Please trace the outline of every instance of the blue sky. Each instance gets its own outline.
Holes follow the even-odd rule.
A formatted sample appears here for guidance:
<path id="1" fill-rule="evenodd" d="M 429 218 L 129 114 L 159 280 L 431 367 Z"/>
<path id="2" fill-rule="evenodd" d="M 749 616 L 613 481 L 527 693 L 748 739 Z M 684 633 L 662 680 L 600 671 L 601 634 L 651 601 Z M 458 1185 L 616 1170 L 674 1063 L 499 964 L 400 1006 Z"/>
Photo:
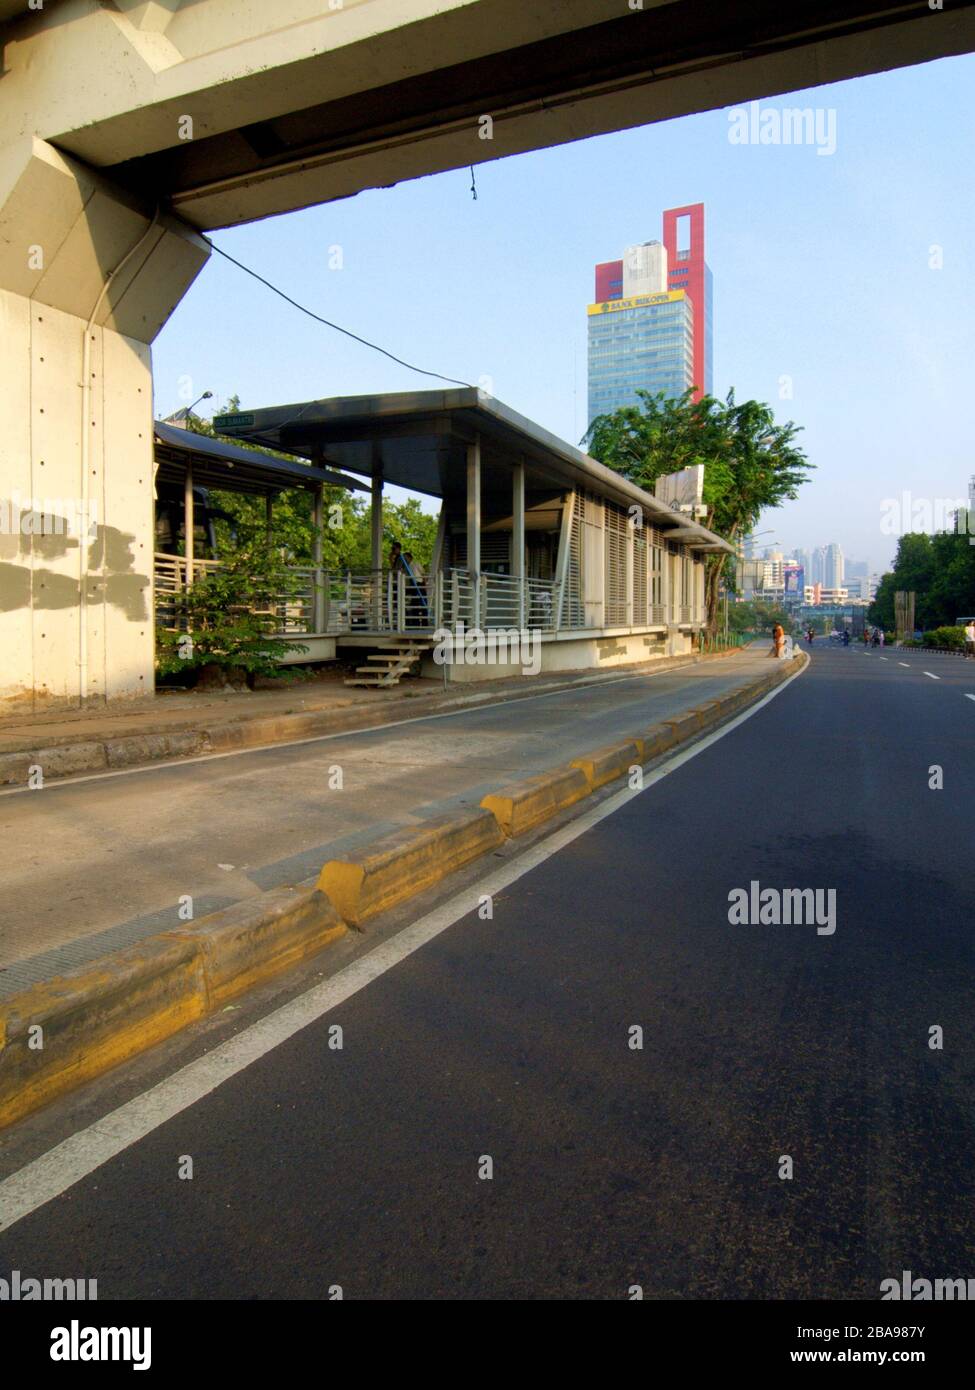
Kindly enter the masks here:
<path id="1" fill-rule="evenodd" d="M 732 145 L 727 111 L 704 114 L 477 166 L 477 201 L 471 199 L 469 170 L 454 171 L 213 235 L 217 243 L 313 309 L 417 364 L 486 387 L 509 405 L 575 444 L 586 427 L 586 305 L 592 299 L 594 262 L 618 258 L 627 243 L 661 237 L 661 210 L 701 200 L 706 206 L 708 257 L 714 276 L 714 391 L 758 398 L 805 427 L 801 442 L 817 468 L 800 497 L 762 519 L 787 550 L 838 541 L 847 555 L 886 568 L 895 542 L 880 530 L 883 500 L 909 491 L 915 500 L 962 497 L 975 467 L 968 422 L 973 370 L 972 147 L 975 124 L 975 57 L 968 56 L 762 101 L 762 108 L 809 106 L 836 110 L 836 153 L 820 156 L 814 146 Z M 165 415 L 209 388 L 220 403 L 236 391 L 245 407 L 437 385 L 310 321 L 230 264 L 214 255 L 153 346 L 156 414 Z M 942 247 L 943 269 L 931 269 L 930 247 Z M 792 399 L 780 399 L 783 377 L 792 378 Z"/>

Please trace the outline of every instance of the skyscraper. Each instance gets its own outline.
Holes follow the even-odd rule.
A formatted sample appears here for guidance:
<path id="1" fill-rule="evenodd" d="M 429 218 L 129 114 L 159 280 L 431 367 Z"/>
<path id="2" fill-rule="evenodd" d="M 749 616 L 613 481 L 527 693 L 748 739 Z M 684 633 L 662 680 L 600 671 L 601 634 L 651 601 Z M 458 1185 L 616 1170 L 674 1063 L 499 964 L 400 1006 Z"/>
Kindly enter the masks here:
<path id="1" fill-rule="evenodd" d="M 843 585 L 844 577 L 844 562 L 842 549 L 838 544 L 832 543 L 826 548 L 824 577 L 823 584 L 826 589 L 838 589 Z"/>
<path id="2" fill-rule="evenodd" d="M 638 405 L 637 390 L 676 396 L 693 387 L 695 400 L 712 389 L 711 306 L 711 272 L 704 259 L 704 204 L 665 211 L 663 218 L 663 242 L 651 241 L 628 247 L 622 260 L 598 264 L 595 268 L 595 302 L 588 307 L 589 368 L 589 420 L 625 405 Z"/>
<path id="3" fill-rule="evenodd" d="M 712 273 L 705 259 L 704 205 L 700 203 L 668 210 L 663 212 L 663 239 L 668 261 L 668 289 L 685 290 L 694 308 L 692 384 L 695 388 L 694 399 L 713 390 L 712 306 L 713 292 Z"/>

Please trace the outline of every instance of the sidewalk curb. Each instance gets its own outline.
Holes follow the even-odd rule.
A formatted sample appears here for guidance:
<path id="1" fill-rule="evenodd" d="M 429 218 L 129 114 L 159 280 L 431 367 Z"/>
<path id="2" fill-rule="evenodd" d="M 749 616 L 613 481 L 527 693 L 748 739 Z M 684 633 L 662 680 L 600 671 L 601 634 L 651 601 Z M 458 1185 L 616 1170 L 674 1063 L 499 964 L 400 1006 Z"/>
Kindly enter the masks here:
<path id="1" fill-rule="evenodd" d="M 497 792 L 482 797 L 481 807 L 492 814 L 506 837 L 518 836 L 573 805 L 591 792 L 592 787 L 584 771 L 574 765 L 564 769 L 536 775 L 521 782 L 506 785 Z"/>
<path id="2" fill-rule="evenodd" d="M 491 692 L 490 688 L 448 697 L 438 694 L 421 695 L 401 704 L 360 703 L 348 709 L 262 716 L 187 728 L 151 731 L 99 739 L 81 738 L 19 751 L 0 752 L 0 787 L 26 786 L 32 768 L 40 768 L 45 781 L 87 773 L 97 773 L 216 753 L 244 751 L 322 735 L 346 733 L 469 706 L 487 706 L 552 692 L 582 688 L 621 678 L 621 674 L 653 674 L 729 657 L 742 649 L 733 647 L 724 652 L 663 658 L 629 667 L 620 667 L 554 680 L 532 682 L 528 687 Z"/>
<path id="3" fill-rule="evenodd" d="M 485 795 L 478 810 L 450 813 L 424 825 L 393 832 L 357 854 L 324 864 L 317 885 L 277 888 L 186 925 L 164 932 L 40 985 L 0 1000 L 0 1130 L 226 1005 L 227 1001 L 315 954 L 375 914 L 418 893 L 517 836 L 540 825 L 625 774 L 636 761 L 642 765 L 722 723 L 809 665 L 805 652 L 797 660 L 757 678 L 738 691 L 646 730 L 628 741 L 599 749 L 566 766 Z"/>
<path id="4" fill-rule="evenodd" d="M 644 759 L 644 741 L 642 736 L 604 747 L 586 756 L 574 759 L 569 767 L 580 769 L 586 777 L 591 791 L 596 790 L 619 777 L 627 774 L 629 768 L 637 764 L 642 766 Z"/>
<path id="5" fill-rule="evenodd" d="M 363 921 L 416 894 L 502 844 L 504 837 L 496 819 L 489 811 L 479 809 L 466 812 L 451 812 L 421 826 L 395 831 L 377 840 L 371 847 L 340 860 L 330 860 L 323 866 L 317 884 L 349 925 L 360 929 Z"/>

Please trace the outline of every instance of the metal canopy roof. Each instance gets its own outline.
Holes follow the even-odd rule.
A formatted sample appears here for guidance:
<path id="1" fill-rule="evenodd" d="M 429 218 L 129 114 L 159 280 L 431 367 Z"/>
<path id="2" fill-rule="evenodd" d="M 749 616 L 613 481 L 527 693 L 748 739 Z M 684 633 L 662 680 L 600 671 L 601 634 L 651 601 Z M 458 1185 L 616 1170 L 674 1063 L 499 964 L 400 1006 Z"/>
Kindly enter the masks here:
<path id="1" fill-rule="evenodd" d="M 200 434 L 164 422 L 154 421 L 156 459 L 159 466 L 158 476 L 166 481 L 182 481 L 187 460 L 192 460 L 194 484 L 244 493 L 273 494 L 285 489 L 296 487 L 312 488 L 319 483 L 351 490 L 368 490 L 364 484 L 333 471 L 269 455 L 258 450 L 244 448 L 228 440 Z"/>
<path id="2" fill-rule="evenodd" d="M 349 472 L 370 477 L 374 461 L 381 462 L 384 481 L 439 498 L 466 478 L 466 446 L 478 436 L 492 463 L 526 461 L 533 480 L 564 488 L 584 488 L 626 506 L 640 504 L 649 521 L 690 547 L 708 551 L 734 553 L 732 545 L 618 474 L 493 398 L 473 388 L 336 398 L 264 408 L 215 417 L 213 424 L 223 432 L 268 447 L 316 459 L 324 459 Z"/>

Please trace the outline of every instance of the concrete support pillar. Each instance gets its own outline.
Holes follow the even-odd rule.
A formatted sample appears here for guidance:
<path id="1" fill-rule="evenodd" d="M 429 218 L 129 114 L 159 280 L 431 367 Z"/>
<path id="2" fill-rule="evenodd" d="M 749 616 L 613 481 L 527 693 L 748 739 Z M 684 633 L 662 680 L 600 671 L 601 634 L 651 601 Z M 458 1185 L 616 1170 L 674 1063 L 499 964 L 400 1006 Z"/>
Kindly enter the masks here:
<path id="1" fill-rule="evenodd" d="M 511 571 L 513 578 L 517 581 L 518 591 L 518 627 L 525 627 L 527 609 L 525 587 L 525 467 L 523 461 L 515 465 L 512 476 L 512 513 L 513 517 Z"/>
<path id="2" fill-rule="evenodd" d="M 154 494 L 151 342 L 208 257 L 207 243 L 176 221 L 144 207 L 91 170 L 35 137 L 25 137 L 0 147 L 0 518 L 0 710 L 39 709 L 152 692 L 154 661 L 153 598 Z"/>
<path id="3" fill-rule="evenodd" d="M 371 548 L 371 567 L 373 571 L 381 571 L 383 566 L 383 474 L 381 458 L 376 455 L 373 460 L 371 480 L 371 501 L 370 524 Z"/>
<path id="4" fill-rule="evenodd" d="M 184 476 L 184 540 L 185 580 L 187 589 L 194 583 L 194 564 L 195 522 L 193 468 L 192 461 L 188 459 Z"/>
<path id="5" fill-rule="evenodd" d="M 370 527 L 374 630 L 381 631 L 384 599 L 382 576 L 383 560 L 383 471 L 381 455 L 376 448 L 372 461 Z"/>
<path id="6" fill-rule="evenodd" d="M 431 563 L 430 583 L 427 588 L 431 599 L 431 620 L 435 626 L 444 622 L 443 594 L 444 593 L 443 578 L 446 537 L 447 509 L 443 502 L 441 506 Z"/>
<path id="7" fill-rule="evenodd" d="M 313 535 L 312 558 L 314 570 L 313 581 L 313 601 L 312 624 L 313 631 L 317 633 L 326 630 L 324 575 L 322 566 L 323 548 L 322 530 L 323 524 L 323 487 L 320 483 L 315 486 L 313 494 Z"/>
<path id="8" fill-rule="evenodd" d="M 480 621 L 480 550 L 481 528 L 481 462 L 480 437 L 476 436 L 474 443 L 467 446 L 467 569 L 471 580 L 472 594 L 470 622 L 477 626 Z"/>

